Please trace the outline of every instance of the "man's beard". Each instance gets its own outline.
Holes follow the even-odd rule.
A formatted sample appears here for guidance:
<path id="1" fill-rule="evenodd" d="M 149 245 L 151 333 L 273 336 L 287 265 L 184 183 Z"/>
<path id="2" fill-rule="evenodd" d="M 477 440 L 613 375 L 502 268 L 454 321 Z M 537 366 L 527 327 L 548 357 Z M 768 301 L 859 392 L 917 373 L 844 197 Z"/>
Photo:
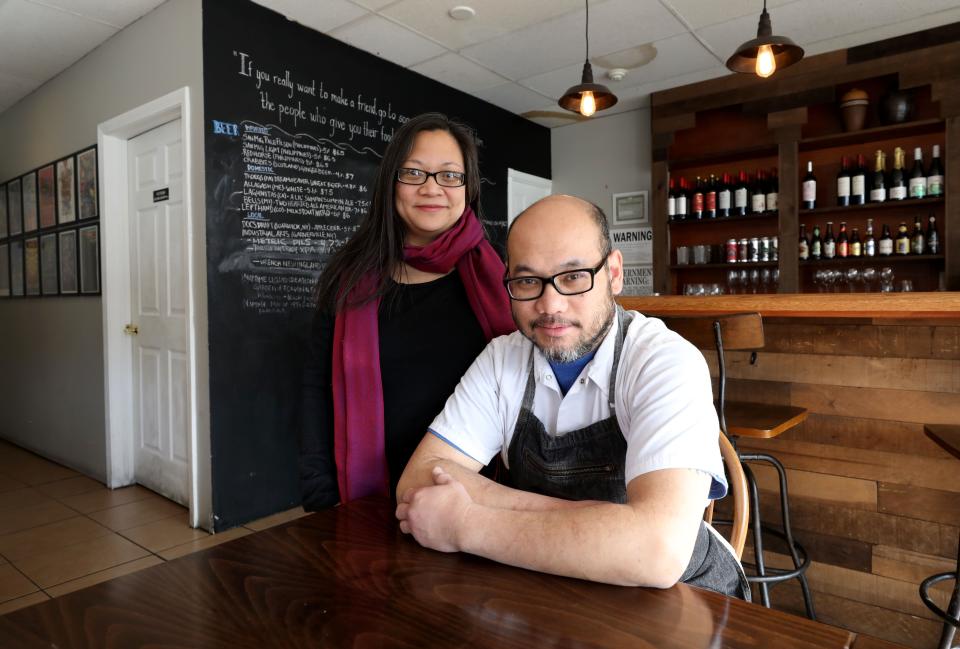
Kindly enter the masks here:
<path id="1" fill-rule="evenodd" d="M 580 322 L 553 316 L 541 316 L 525 327 L 514 317 L 515 323 L 524 336 L 528 338 L 544 355 L 548 360 L 557 363 L 569 363 L 577 360 L 593 351 L 599 346 L 611 327 L 615 314 L 615 304 L 612 293 L 608 288 L 609 298 L 593 320 L 591 330 L 595 331 L 592 335 L 586 332 L 581 326 Z M 538 326 L 552 325 L 556 324 L 579 327 L 581 328 L 580 336 L 571 347 L 543 347 L 537 341 L 533 333 Z"/>

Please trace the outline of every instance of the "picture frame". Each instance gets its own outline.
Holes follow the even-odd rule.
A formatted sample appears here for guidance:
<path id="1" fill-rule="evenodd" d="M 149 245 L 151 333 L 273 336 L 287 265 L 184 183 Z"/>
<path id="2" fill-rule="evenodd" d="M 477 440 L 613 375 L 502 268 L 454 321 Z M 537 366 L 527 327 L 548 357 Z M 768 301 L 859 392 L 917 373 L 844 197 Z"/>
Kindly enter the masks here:
<path id="1" fill-rule="evenodd" d="M 79 228 L 78 233 L 80 294 L 98 294 L 100 290 L 100 262 L 99 239 L 99 225 L 94 224 L 89 226 Z"/>
<path id="2" fill-rule="evenodd" d="M 79 219 L 84 220 L 99 217 L 97 155 L 97 148 L 94 146 L 76 155 L 78 187 Z"/>
<path id="3" fill-rule="evenodd" d="M 21 180 L 18 178 L 9 182 L 7 186 L 8 222 L 9 220 L 8 235 L 14 236 L 22 233 L 22 213 L 21 190 Z"/>
<path id="4" fill-rule="evenodd" d="M 23 270 L 23 240 L 15 240 L 10 242 L 10 276 L 11 296 L 20 297 L 24 295 Z"/>
<path id="5" fill-rule="evenodd" d="M 71 295 L 79 293 L 77 253 L 77 229 L 69 229 L 57 233 L 58 241 L 59 281 L 59 290 L 61 295 Z"/>
<path id="6" fill-rule="evenodd" d="M 56 162 L 56 186 L 58 223 L 67 223 L 76 221 L 77 217 L 76 210 L 76 191 L 74 158 L 72 156 Z"/>
<path id="7" fill-rule="evenodd" d="M 55 184 L 54 165 L 50 164 L 42 168 L 37 171 L 38 193 L 39 225 L 41 229 L 52 227 L 57 224 L 56 213 Z"/>
<path id="8" fill-rule="evenodd" d="M 4 298 L 9 297 L 11 293 L 10 288 L 10 276 L 9 253 L 9 244 L 0 244 L 0 298 Z"/>
<path id="9" fill-rule="evenodd" d="M 45 296 L 52 295 L 57 295 L 59 291 L 58 272 L 57 243 L 57 235 L 54 233 L 48 233 L 40 236 L 40 276 L 41 294 Z"/>
<path id="10" fill-rule="evenodd" d="M 25 233 L 34 231 L 38 229 L 37 185 L 35 172 L 31 172 L 21 177 L 22 207 L 23 205 L 23 230 Z"/>
<path id="11" fill-rule="evenodd" d="M 27 296 L 38 296 L 41 294 L 40 279 L 40 250 L 38 237 L 30 237 L 23 240 L 24 248 L 24 270 L 25 292 Z"/>
<path id="12" fill-rule="evenodd" d="M 649 215 L 647 207 L 648 201 L 648 190 L 637 191 L 613 194 L 612 203 L 612 224 L 617 225 L 649 225 Z"/>
<path id="13" fill-rule="evenodd" d="M 7 208 L 7 188 L 5 184 L 0 185 L 0 239 L 5 239 L 8 235 Z"/>

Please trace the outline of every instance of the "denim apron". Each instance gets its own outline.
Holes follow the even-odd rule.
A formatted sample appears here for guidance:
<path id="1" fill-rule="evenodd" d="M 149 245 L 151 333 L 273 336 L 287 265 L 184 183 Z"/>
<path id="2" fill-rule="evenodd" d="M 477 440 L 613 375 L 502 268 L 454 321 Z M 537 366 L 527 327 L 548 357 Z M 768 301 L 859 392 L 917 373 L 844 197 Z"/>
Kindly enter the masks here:
<path id="1" fill-rule="evenodd" d="M 528 367 L 528 377 L 519 415 L 508 451 L 509 469 L 506 482 L 514 488 L 569 500 L 595 500 L 626 503 L 625 460 L 627 445 L 617 420 L 614 405 L 617 372 L 625 334 L 634 315 L 617 306 L 617 331 L 609 388 L 610 416 L 603 420 L 559 436 L 548 435 L 543 424 L 532 412 L 536 386 L 532 351 Z M 679 581 L 750 601 L 750 590 L 746 577 L 729 544 L 706 522 L 701 523 L 691 560 Z"/>

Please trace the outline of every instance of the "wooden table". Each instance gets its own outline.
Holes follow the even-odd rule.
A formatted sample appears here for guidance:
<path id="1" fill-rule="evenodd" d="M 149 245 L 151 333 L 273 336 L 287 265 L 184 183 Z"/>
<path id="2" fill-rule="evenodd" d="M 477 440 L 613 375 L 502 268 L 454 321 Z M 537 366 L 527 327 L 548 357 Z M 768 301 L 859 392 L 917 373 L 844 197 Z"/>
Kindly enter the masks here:
<path id="1" fill-rule="evenodd" d="M 960 425 L 949 425 L 927 424 L 925 427 L 925 433 L 939 445 L 960 460 Z"/>
<path id="2" fill-rule="evenodd" d="M 837 649 L 853 647 L 854 633 L 682 585 L 666 590 L 616 587 L 515 569 L 469 555 L 430 552 L 399 532 L 390 502 L 364 500 L 304 518 L 0 617 L 0 647 L 226 647 L 498 647 L 629 647 L 687 649 L 776 647 L 780 649 Z"/>

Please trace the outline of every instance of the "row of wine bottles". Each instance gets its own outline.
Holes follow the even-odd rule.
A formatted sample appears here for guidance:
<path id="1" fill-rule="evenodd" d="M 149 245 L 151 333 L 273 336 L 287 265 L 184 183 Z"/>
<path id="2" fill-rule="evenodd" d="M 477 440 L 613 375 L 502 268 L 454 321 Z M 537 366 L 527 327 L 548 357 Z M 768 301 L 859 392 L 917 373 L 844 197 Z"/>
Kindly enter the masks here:
<path id="1" fill-rule="evenodd" d="M 736 175 L 725 173 L 719 176 L 711 174 L 707 177 L 697 176 L 693 183 L 682 177 L 676 182 L 672 177 L 669 182 L 667 213 L 670 221 L 698 220 L 777 212 L 779 187 L 777 168 L 767 171 L 759 170 L 752 177 L 742 170 Z"/>
<path id="2" fill-rule="evenodd" d="M 874 239 L 873 219 L 868 219 L 865 237 L 862 241 L 857 228 L 852 228 L 852 235 L 847 233 L 846 222 L 841 222 L 839 234 L 835 237 L 833 231 L 833 223 L 828 220 L 825 235 L 821 237 L 821 232 L 818 224 L 813 227 L 812 236 L 807 237 L 805 224 L 800 224 L 799 245 L 799 260 L 815 260 L 854 257 L 866 257 L 900 255 L 940 254 L 940 245 L 935 216 L 930 214 L 926 233 L 922 228 L 921 217 L 916 216 L 912 234 L 908 232 L 906 222 L 900 222 L 896 238 L 892 237 L 889 226 L 884 223 L 880 239 Z"/>
<path id="3" fill-rule="evenodd" d="M 875 152 L 872 172 L 866 168 L 864 156 L 859 153 L 856 158 L 856 167 L 851 167 L 851 157 L 841 156 L 841 167 L 836 180 L 836 202 L 838 206 L 859 205 L 912 198 L 941 197 L 944 192 L 944 170 L 939 145 L 934 145 L 930 165 L 924 167 L 921 147 L 915 147 L 913 168 L 906 171 L 905 152 L 900 146 L 894 149 L 894 169 L 888 173 L 886 169 L 886 155 L 881 149 Z M 813 170 L 813 162 L 807 161 L 807 173 L 802 180 L 801 209 L 817 208 L 817 180 Z"/>

